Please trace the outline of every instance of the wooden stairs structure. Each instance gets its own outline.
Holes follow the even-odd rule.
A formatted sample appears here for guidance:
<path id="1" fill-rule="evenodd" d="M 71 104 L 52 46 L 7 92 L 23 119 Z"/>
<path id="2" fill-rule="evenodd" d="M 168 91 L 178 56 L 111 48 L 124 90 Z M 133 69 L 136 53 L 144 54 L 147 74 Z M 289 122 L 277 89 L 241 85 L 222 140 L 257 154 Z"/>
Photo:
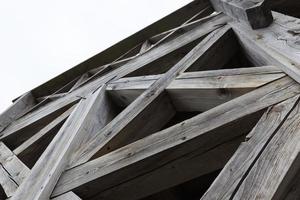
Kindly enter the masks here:
<path id="1" fill-rule="evenodd" d="M 0 199 L 21 200 L 99 200 L 226 200 L 300 200 L 300 22 L 300 2 L 295 0 L 266 1 L 262 0 L 195 0 L 184 7 L 84 62 L 14 100 L 14 104 L 0 115 Z"/>

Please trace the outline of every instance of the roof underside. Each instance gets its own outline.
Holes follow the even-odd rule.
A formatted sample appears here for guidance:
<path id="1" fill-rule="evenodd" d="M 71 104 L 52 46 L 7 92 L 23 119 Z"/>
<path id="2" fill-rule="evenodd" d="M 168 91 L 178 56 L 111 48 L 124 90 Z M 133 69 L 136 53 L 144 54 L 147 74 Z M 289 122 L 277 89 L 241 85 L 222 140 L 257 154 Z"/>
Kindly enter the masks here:
<path id="1" fill-rule="evenodd" d="M 300 20 L 296 17 L 300 3 L 286 0 L 271 2 L 260 0 L 251 1 L 229 0 L 197 0 L 179 10 L 57 77 L 21 96 L 0 117 L 0 199 L 21 200 L 63 200 L 97 199 L 120 200 L 168 200 L 255 199 L 272 200 L 276 199 L 293 200 L 300 198 L 300 67 Z M 287 15 L 276 12 L 271 12 L 270 8 L 277 11 L 284 11 Z"/>

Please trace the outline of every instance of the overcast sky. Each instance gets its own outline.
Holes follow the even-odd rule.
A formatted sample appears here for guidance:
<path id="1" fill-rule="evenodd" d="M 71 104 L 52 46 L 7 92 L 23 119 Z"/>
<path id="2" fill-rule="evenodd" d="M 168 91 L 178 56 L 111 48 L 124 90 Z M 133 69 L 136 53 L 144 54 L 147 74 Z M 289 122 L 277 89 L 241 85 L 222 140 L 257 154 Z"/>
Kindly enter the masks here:
<path id="1" fill-rule="evenodd" d="M 42 0 L 8 0 L 0 0 L 0 71 L 1 75 L 0 82 L 0 90 L 1 94 L 0 103 L 0 113 L 11 104 L 11 100 L 25 92 L 39 85 L 105 49 L 110 46 L 183 6 L 192 1 L 190 0 Z"/>

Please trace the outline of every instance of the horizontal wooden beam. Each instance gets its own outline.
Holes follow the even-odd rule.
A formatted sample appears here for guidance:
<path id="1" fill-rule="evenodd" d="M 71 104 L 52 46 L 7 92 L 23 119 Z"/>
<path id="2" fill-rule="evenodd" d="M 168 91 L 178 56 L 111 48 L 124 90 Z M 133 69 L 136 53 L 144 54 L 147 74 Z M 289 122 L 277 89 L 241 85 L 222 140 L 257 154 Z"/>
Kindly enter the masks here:
<path id="1" fill-rule="evenodd" d="M 269 6 L 266 0 L 257 0 L 253 1 L 249 0 L 210 0 L 215 10 L 223 12 L 229 16 L 230 16 L 239 21 L 244 21 L 249 23 L 253 29 L 255 29 L 264 28 L 268 26 L 273 22 L 273 18 L 270 7 Z"/>
<path id="2" fill-rule="evenodd" d="M 190 72 L 183 73 L 174 80 L 166 89 L 166 90 L 172 101 L 177 111 L 191 112 L 192 111 L 205 111 L 248 92 L 254 89 L 277 79 L 281 78 L 286 75 L 280 71 L 277 67 L 269 66 L 264 67 L 244 68 L 208 71 Z M 153 75 L 151 76 L 147 76 L 123 78 L 108 84 L 107 90 L 119 105 L 126 106 L 135 100 L 142 92 L 150 87 L 155 81 L 161 77 L 161 75 Z"/>
<path id="3" fill-rule="evenodd" d="M 237 136 L 238 132 L 229 131 L 230 134 L 225 134 L 216 130 L 224 130 L 225 127 L 230 128 L 230 123 L 245 116 L 249 123 L 251 120 L 247 116 L 272 105 L 292 97 L 300 93 L 300 86 L 291 79 L 286 77 L 273 82 L 235 99 L 167 129 L 161 131 L 115 151 L 67 171 L 62 175 L 53 193 L 56 196 L 68 191 L 75 189 L 75 192 L 80 191 L 79 195 L 92 196 L 100 192 L 99 185 L 101 185 L 101 190 L 104 190 L 127 180 L 131 177 L 140 175 L 169 161 L 169 159 L 173 160 L 190 151 L 196 150 L 193 148 L 200 148 L 204 151 L 233 137 Z M 243 125 L 250 125 L 248 123 Z"/>

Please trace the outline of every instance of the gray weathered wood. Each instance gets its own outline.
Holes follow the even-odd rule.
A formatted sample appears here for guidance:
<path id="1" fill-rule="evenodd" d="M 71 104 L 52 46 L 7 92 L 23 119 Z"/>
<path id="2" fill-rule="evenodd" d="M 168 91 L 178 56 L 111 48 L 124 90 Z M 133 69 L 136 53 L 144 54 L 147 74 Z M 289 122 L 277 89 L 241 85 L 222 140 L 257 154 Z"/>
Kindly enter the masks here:
<path id="1" fill-rule="evenodd" d="M 18 186 L 10 176 L 10 174 L 4 169 L 2 165 L 0 165 L 0 184 L 3 189 L 6 196 L 7 197 L 11 197 L 14 193 L 17 190 Z"/>
<path id="2" fill-rule="evenodd" d="M 200 147 L 204 149 L 209 148 L 229 139 L 238 133 L 232 131 L 224 135 L 214 129 L 221 127 L 223 131 L 225 125 L 238 119 L 294 96 L 300 93 L 300 86 L 291 79 L 286 77 L 259 88 L 254 91 L 244 95 L 199 115 L 167 129 L 161 131 L 122 148 L 79 166 L 69 170 L 62 175 L 52 195 L 56 196 L 73 189 L 83 187 L 86 195 L 92 195 L 92 192 L 100 192 L 95 181 L 99 181 L 102 189 L 110 188 L 114 184 L 118 184 L 118 181 L 124 181 L 129 178 L 135 173 L 144 173 L 157 165 L 162 165 L 170 159 L 174 160 L 173 156 L 178 157 L 183 153 Z M 164 154 L 168 154 L 168 159 L 160 159 Z M 110 174 L 115 178 L 109 178 L 108 174 Z M 144 166 L 148 166 L 152 163 L 150 169 Z M 155 162 L 158 158 L 161 162 Z M 94 180 L 92 184 L 87 183 Z M 249 118 L 246 119 L 250 122 Z"/>
<path id="3" fill-rule="evenodd" d="M 260 120 L 248 136 L 246 141 L 242 143 L 242 144 L 215 180 L 208 190 L 200 200 L 221 199 L 230 199 L 234 196 L 234 192 L 239 185 L 242 181 L 247 172 L 251 168 L 253 164 L 263 151 L 265 147 L 281 125 L 284 121 L 297 102 L 300 97 L 297 96 L 274 106 L 266 111 Z"/>
<path id="4" fill-rule="evenodd" d="M 51 199 L 54 200 L 81 200 L 81 198 L 79 198 L 76 194 L 72 192 L 67 192 L 69 193 L 66 193 L 58 197 Z"/>
<path id="5" fill-rule="evenodd" d="M 30 172 L 29 168 L 23 164 L 3 142 L 0 142 L 0 171 L 0 182 L 6 193 L 8 197 L 12 196 L 17 188 L 29 174 Z"/>
<path id="6" fill-rule="evenodd" d="M 19 119 L 14 121 L 10 126 L 0 133 L 1 136 L 0 139 L 6 142 L 13 148 L 15 148 L 29 138 L 35 133 L 34 130 L 39 130 L 39 128 L 44 126 L 48 124 L 49 122 L 57 117 L 70 107 L 76 103 L 77 103 L 80 98 L 81 97 L 75 96 L 68 98 L 62 98 L 48 104 L 26 115 Z M 18 140 L 14 139 L 18 136 Z"/>
<path id="7" fill-rule="evenodd" d="M 0 132 L 2 131 L 15 120 L 23 114 L 28 110 L 36 104 L 35 99 L 31 93 L 29 92 L 28 92 L 15 101 L 13 105 L 12 105 L 2 113 L 1 112 L 0 119 Z"/>
<path id="8" fill-rule="evenodd" d="M 118 199 L 127 200 L 137 200 L 183 183 L 209 173 L 213 172 L 222 168 L 244 138 L 242 135 L 242 137 L 238 137 L 231 141 L 218 145 L 206 152 L 205 152 L 200 148 L 181 157 L 167 163 L 143 175 L 136 176 L 130 180 L 121 183 L 100 193 L 92 199 L 101 199 L 120 200 Z M 231 130 L 241 133 L 245 133 L 251 129 L 251 126 L 247 127 L 245 126 L 243 130 L 238 130 L 240 126 L 234 126 Z"/>
<path id="9" fill-rule="evenodd" d="M 81 147 L 81 148 L 74 159 L 76 161 L 75 165 L 81 164 L 87 161 L 93 156 L 111 140 L 125 127 L 140 113 L 156 99 L 175 78 L 178 74 L 183 72 L 205 53 L 205 52 L 210 50 L 210 49 L 215 43 L 217 41 L 230 30 L 227 25 L 223 27 L 218 29 L 210 34 L 187 54 L 186 56 L 160 78 L 156 81 L 145 91 L 118 115 L 106 126 L 98 133 L 94 137 L 87 145 Z"/>
<path id="10" fill-rule="evenodd" d="M 230 100 L 268 83 L 284 76 L 285 74 L 281 72 L 275 67 L 270 66 L 266 67 L 248 68 L 219 70 L 210 71 L 190 72 L 184 73 L 178 76 L 166 89 L 177 111 L 205 111 L 220 104 Z M 110 83 L 107 88 L 109 92 L 120 105 L 124 106 L 128 105 L 132 102 L 145 90 L 149 88 L 151 84 L 152 84 L 162 76 L 160 75 L 156 75 L 152 76 L 147 76 L 123 78 Z"/>
<path id="11" fill-rule="evenodd" d="M 300 117 L 300 111 L 299 113 L 300 106 L 298 101 L 296 106 L 268 144 L 249 172 L 236 192 L 233 199 L 238 200 L 243 199 L 247 200 L 260 198 L 261 199 L 271 200 L 276 199 L 282 199 L 288 191 L 287 187 L 291 182 L 300 168 L 300 123 L 299 125 Z"/>
<path id="12" fill-rule="evenodd" d="M 295 18 L 290 17 L 277 13 L 273 12 L 275 21 L 272 25 L 267 28 L 254 31 L 243 25 L 237 22 L 231 23 L 232 26 L 239 39 L 242 46 L 251 62 L 258 66 L 263 65 L 274 65 L 280 67 L 280 69 L 286 73 L 298 82 L 300 82 L 300 59 L 299 55 L 300 51 L 299 40 L 300 36 L 298 33 L 300 26 L 299 24 L 300 20 Z"/>
<path id="13" fill-rule="evenodd" d="M 245 21 L 249 23 L 253 29 L 257 29 L 266 27 L 270 25 L 273 21 L 273 17 L 269 6 L 265 0 L 210 0 L 215 10 L 223 12 L 229 16 L 230 16 L 237 20 L 241 21 Z"/>
<path id="14" fill-rule="evenodd" d="M 102 87 L 85 99 L 82 99 L 65 123 L 46 149 L 32 169 L 30 175 L 27 176 L 14 195 L 13 194 L 12 200 L 25 199 L 23 200 L 45 199 L 49 198 L 53 189 L 61 174 L 70 161 L 72 153 L 79 144 L 85 141 L 91 132 L 85 131 L 87 121 L 85 120 L 90 119 L 89 115 L 92 109 L 98 108 L 98 100 L 102 98 L 103 93 L 106 89 Z"/>

